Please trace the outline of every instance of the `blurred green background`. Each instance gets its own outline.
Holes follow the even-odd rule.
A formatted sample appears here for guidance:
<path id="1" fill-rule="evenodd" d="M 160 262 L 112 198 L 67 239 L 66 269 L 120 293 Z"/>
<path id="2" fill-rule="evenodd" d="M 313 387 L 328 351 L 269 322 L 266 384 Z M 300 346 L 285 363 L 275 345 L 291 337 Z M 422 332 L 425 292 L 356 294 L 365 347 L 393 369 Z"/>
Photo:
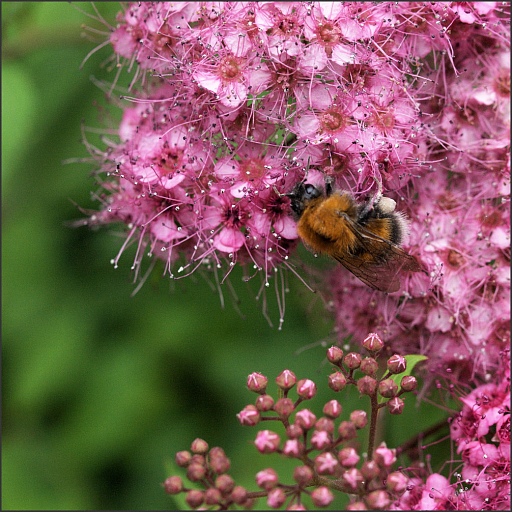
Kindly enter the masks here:
<path id="1" fill-rule="evenodd" d="M 232 461 L 232 473 L 238 483 L 254 489 L 254 474 L 277 459 L 258 455 L 251 443 L 257 430 L 239 426 L 234 414 L 256 398 L 245 389 L 246 375 L 261 370 L 272 381 L 284 367 L 317 381 L 322 395 L 315 401 L 318 414 L 324 402 L 333 397 L 326 388 L 325 350 L 318 342 L 329 335 L 333 323 L 322 311 L 322 302 L 291 275 L 283 330 L 269 326 L 255 297 L 259 283 L 247 287 L 235 271 L 232 281 L 240 300 L 241 315 L 225 286 L 226 307 L 221 308 L 218 294 L 201 277 L 171 283 L 156 272 L 134 297 L 131 267 L 133 252 L 126 251 L 117 270 L 110 264 L 122 242 L 113 229 L 70 228 L 67 223 L 82 217 L 76 206 L 98 208 L 89 195 L 96 189 L 91 164 L 63 162 L 89 156 L 82 142 L 81 124 L 102 129 L 120 113 L 113 106 L 105 112 L 105 95 L 94 80 L 113 81 L 115 72 L 108 69 L 110 46 L 97 51 L 79 68 L 86 55 L 104 40 L 106 36 L 83 37 L 82 24 L 105 31 L 106 27 L 84 13 L 95 15 L 91 4 L 2 2 L 2 333 L 3 337 L 2 380 L 3 401 L 2 510 L 116 509 L 151 510 L 181 508 L 183 502 L 166 495 L 160 484 L 171 473 L 174 452 L 188 448 L 193 438 L 202 437 L 212 446 L 222 446 Z M 118 3 L 97 3 L 97 10 L 113 25 Z M 272 321 L 279 320 L 272 289 L 267 293 Z M 123 74 L 118 85 L 126 87 L 131 78 Z M 401 428 L 399 436 L 402 441 L 409 433 Z M 364 404 L 355 396 L 359 408 Z"/>

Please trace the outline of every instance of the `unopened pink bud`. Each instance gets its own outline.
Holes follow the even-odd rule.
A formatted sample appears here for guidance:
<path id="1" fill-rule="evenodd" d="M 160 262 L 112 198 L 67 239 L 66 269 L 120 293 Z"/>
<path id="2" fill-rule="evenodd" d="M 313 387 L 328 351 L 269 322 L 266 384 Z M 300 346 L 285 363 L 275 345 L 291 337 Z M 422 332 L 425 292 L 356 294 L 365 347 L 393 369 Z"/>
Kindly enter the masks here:
<path id="1" fill-rule="evenodd" d="M 377 373 L 379 367 L 378 363 L 374 358 L 368 357 L 366 358 L 365 358 L 361 361 L 360 370 L 366 375 L 373 377 L 375 377 Z"/>
<path id="2" fill-rule="evenodd" d="M 326 507 L 334 500 L 334 496 L 327 486 L 320 486 L 312 491 L 311 495 L 311 499 L 313 503 L 316 507 Z"/>
<path id="3" fill-rule="evenodd" d="M 197 454 L 193 454 L 190 461 L 191 465 L 193 463 L 204 465 L 206 464 L 206 459 L 204 455 Z"/>
<path id="4" fill-rule="evenodd" d="M 294 469 L 293 478 L 299 485 L 304 487 L 310 484 L 313 478 L 313 470 L 308 466 L 299 466 Z"/>
<path id="5" fill-rule="evenodd" d="M 180 467 L 185 467 L 190 463 L 192 456 L 190 452 L 186 451 L 179 451 L 181 452 L 177 452 L 175 456 L 175 460 L 176 464 Z"/>
<path id="6" fill-rule="evenodd" d="M 280 438 L 278 434 L 269 430 L 258 431 L 255 441 L 255 445 L 259 452 L 264 454 L 271 453 L 275 452 L 279 446 L 280 442 Z"/>
<path id="7" fill-rule="evenodd" d="M 389 467 L 396 462 L 396 450 L 387 448 L 386 442 L 382 442 L 379 447 L 375 449 L 374 456 L 374 460 L 382 467 Z"/>
<path id="8" fill-rule="evenodd" d="M 215 447 L 210 450 L 208 457 L 209 459 L 209 465 L 213 472 L 219 474 L 226 473 L 230 468 L 230 460 L 226 455 L 223 449 L 219 447 Z"/>
<path id="9" fill-rule="evenodd" d="M 207 442 L 199 438 L 196 438 L 191 444 L 191 449 L 192 453 L 199 454 L 204 454 L 207 452 L 209 447 Z"/>
<path id="10" fill-rule="evenodd" d="M 265 394 L 257 397 L 256 402 L 256 408 L 261 412 L 265 412 L 271 410 L 274 405 L 274 401 L 273 397 L 267 394 Z"/>
<path id="11" fill-rule="evenodd" d="M 241 425 L 249 426 L 253 426 L 259 423 L 261 418 L 260 419 L 260 414 L 256 406 L 251 405 L 247 405 L 242 411 L 236 415 Z"/>
<path id="12" fill-rule="evenodd" d="M 183 483 L 181 478 L 177 476 L 171 476 L 165 480 L 164 485 L 165 492 L 172 495 L 180 493 L 183 489 Z"/>
<path id="13" fill-rule="evenodd" d="M 338 453 L 338 459 L 341 465 L 348 468 L 355 466 L 360 461 L 360 457 L 356 451 L 353 447 L 348 447 L 341 449 Z"/>
<path id="14" fill-rule="evenodd" d="M 385 398 L 392 398 L 397 394 L 398 390 L 398 386 L 395 381 L 389 378 L 379 382 L 378 389 L 380 395 Z"/>
<path id="15" fill-rule="evenodd" d="M 333 475 L 339 467 L 339 464 L 335 457 L 329 452 L 325 452 L 317 456 L 314 461 L 314 465 L 317 472 L 321 475 Z"/>
<path id="16" fill-rule="evenodd" d="M 402 356 L 395 354 L 388 359 L 387 364 L 388 371 L 392 374 L 399 374 L 405 371 L 407 366 L 406 359 Z"/>
<path id="17" fill-rule="evenodd" d="M 309 409 L 305 409 L 296 413 L 295 418 L 295 423 L 305 430 L 309 430 L 315 425 L 316 421 L 316 417 Z"/>
<path id="18" fill-rule="evenodd" d="M 401 381 L 400 385 L 403 390 L 408 392 L 412 391 L 416 389 L 418 385 L 417 379 L 413 376 L 408 375 L 410 376 L 404 376 L 401 380 Z"/>
<path id="19" fill-rule="evenodd" d="M 398 471 L 389 474 L 386 480 L 386 488 L 390 491 L 394 493 L 401 493 L 405 491 L 408 483 L 408 479 L 405 475 Z"/>
<path id="20" fill-rule="evenodd" d="M 367 424 L 368 420 L 368 417 L 366 411 L 362 410 L 355 410 L 351 412 L 350 417 L 351 422 L 353 423 L 356 429 L 360 429 L 364 428 Z"/>
<path id="21" fill-rule="evenodd" d="M 306 400 L 313 398 L 316 394 L 317 390 L 316 388 L 316 384 L 312 381 L 308 379 L 300 379 L 297 384 L 297 394 L 302 398 Z"/>
<path id="22" fill-rule="evenodd" d="M 285 370 L 280 373 L 276 379 L 276 383 L 278 387 L 285 391 L 289 390 L 289 389 L 293 388 L 296 383 L 296 377 L 294 373 L 289 370 Z"/>
<path id="23" fill-rule="evenodd" d="M 328 432 L 332 434 L 334 431 L 334 426 L 335 428 L 334 421 L 331 419 L 326 417 L 322 417 L 317 420 L 317 421 L 315 425 L 315 430 L 319 430 Z"/>
<path id="24" fill-rule="evenodd" d="M 356 432 L 356 428 L 353 422 L 349 421 L 342 421 L 338 428 L 338 432 L 340 439 L 344 441 L 349 440 L 356 438 L 357 434 Z"/>
<path id="25" fill-rule="evenodd" d="M 405 406 L 403 399 L 402 399 L 398 397 L 394 397 L 389 400 L 386 404 L 387 407 L 389 412 L 394 415 L 398 415 L 402 413 Z"/>
<path id="26" fill-rule="evenodd" d="M 340 403 L 336 400 L 331 400 L 325 404 L 323 408 L 323 414 L 331 418 L 337 418 L 342 412 L 342 407 Z"/>
<path id="27" fill-rule="evenodd" d="M 286 496 L 284 492 L 281 488 L 275 488 L 268 492 L 267 501 L 267 505 L 271 508 L 279 508 L 283 505 L 286 500 Z"/>
<path id="28" fill-rule="evenodd" d="M 332 438 L 328 432 L 320 430 L 315 430 L 311 438 L 311 443 L 312 447 L 318 450 L 322 450 L 326 449 L 331 446 L 332 442 Z"/>
<path id="29" fill-rule="evenodd" d="M 267 385 L 268 381 L 267 377 L 260 373 L 254 372 L 249 375 L 247 379 L 247 386 L 249 390 L 258 393 L 264 393 Z"/>
<path id="30" fill-rule="evenodd" d="M 289 439 L 294 439 L 298 438 L 303 435 L 304 431 L 303 430 L 299 425 L 295 424 L 292 424 L 288 426 L 286 430 L 286 434 Z"/>
<path id="31" fill-rule="evenodd" d="M 195 482 L 202 480 L 205 476 L 206 472 L 206 469 L 204 465 L 196 463 L 192 463 L 188 466 L 187 471 L 187 477 L 190 481 Z"/>
<path id="32" fill-rule="evenodd" d="M 220 474 L 215 480 L 215 487 L 221 491 L 221 493 L 225 494 L 229 493 L 234 489 L 234 485 L 235 483 L 232 477 L 226 474 Z"/>
<path id="33" fill-rule="evenodd" d="M 365 461 L 362 465 L 361 468 L 361 472 L 365 479 L 368 481 L 372 480 L 372 479 L 377 477 L 380 473 L 380 468 L 378 464 L 373 460 L 369 461 Z"/>
<path id="34" fill-rule="evenodd" d="M 371 352 L 376 352 L 382 349 L 384 345 L 383 341 L 380 338 L 378 334 L 374 333 L 371 333 L 364 339 L 362 344 L 364 348 Z"/>
<path id="35" fill-rule="evenodd" d="M 304 451 L 304 447 L 302 443 L 297 439 L 288 439 L 285 443 L 283 449 L 283 453 L 285 456 L 298 458 L 302 455 Z"/>
<path id="36" fill-rule="evenodd" d="M 364 376 L 357 380 L 357 387 L 359 391 L 362 395 L 366 395 L 371 396 L 376 393 L 378 382 L 372 377 L 368 376 Z"/>
<path id="37" fill-rule="evenodd" d="M 237 486 L 232 490 L 231 494 L 231 498 L 235 504 L 239 505 L 243 505 L 247 500 L 248 493 L 246 489 L 241 486 Z"/>
<path id="38" fill-rule="evenodd" d="M 370 510 L 387 510 L 391 501 L 389 496 L 387 492 L 383 490 L 376 490 L 371 492 L 365 497 L 365 501 L 367 504 Z"/>
<path id="39" fill-rule="evenodd" d="M 278 476 L 276 471 L 272 468 L 268 468 L 260 471 L 256 474 L 256 482 L 259 487 L 267 491 L 277 486 L 278 480 Z"/>
<path id="40" fill-rule="evenodd" d="M 331 346 L 327 351 L 327 358 L 331 363 L 336 364 L 340 363 L 342 361 L 343 357 L 343 352 L 339 347 L 335 346 Z"/>
<path id="41" fill-rule="evenodd" d="M 209 488 L 205 490 L 204 495 L 204 500 L 205 504 L 210 505 L 216 505 L 220 503 L 222 499 L 222 495 L 220 491 L 218 489 L 214 488 Z"/>
<path id="42" fill-rule="evenodd" d="M 198 490 L 192 490 L 188 491 L 185 498 L 187 503 L 190 507 L 194 509 L 198 508 L 203 504 L 204 500 L 204 494 L 202 491 Z"/>
<path id="43" fill-rule="evenodd" d="M 343 362 L 347 368 L 351 369 L 352 370 L 359 368 L 359 367 L 361 363 L 362 359 L 361 355 L 357 353 L 352 352 L 345 355 Z"/>
<path id="44" fill-rule="evenodd" d="M 294 403 L 290 398 L 280 398 L 275 404 L 273 409 L 280 417 L 280 418 L 284 419 L 288 418 L 295 408 Z"/>
<path id="45" fill-rule="evenodd" d="M 341 478 L 344 483 L 350 488 L 355 491 L 359 489 L 364 480 L 363 476 L 359 470 L 355 468 L 352 468 L 347 470 L 342 474 Z"/>
<path id="46" fill-rule="evenodd" d="M 339 372 L 335 372 L 330 375 L 329 376 L 328 381 L 328 385 L 330 389 L 337 392 L 342 390 L 346 387 L 347 381 L 347 380 L 343 373 Z"/>
<path id="47" fill-rule="evenodd" d="M 346 510 L 353 511 L 363 510 L 367 510 L 367 508 L 364 502 L 362 501 L 354 501 L 356 502 L 349 503 L 346 508 Z"/>

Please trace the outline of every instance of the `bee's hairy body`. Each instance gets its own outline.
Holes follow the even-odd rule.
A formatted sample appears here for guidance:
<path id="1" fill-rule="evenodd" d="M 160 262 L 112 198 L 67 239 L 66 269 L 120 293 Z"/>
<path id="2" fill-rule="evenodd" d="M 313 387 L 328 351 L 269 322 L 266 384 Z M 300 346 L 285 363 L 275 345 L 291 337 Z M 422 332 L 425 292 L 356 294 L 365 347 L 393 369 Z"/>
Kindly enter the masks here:
<path id="1" fill-rule="evenodd" d="M 291 207 L 297 218 L 297 231 L 304 244 L 314 253 L 327 254 L 341 263 L 356 276 L 372 288 L 389 292 L 398 290 L 400 283 L 397 275 L 400 270 L 421 271 L 421 267 L 413 257 L 405 253 L 399 246 L 403 242 L 407 229 L 407 222 L 403 215 L 392 208 L 385 208 L 378 197 L 360 204 L 347 191 L 333 191 L 328 181 L 324 190 L 308 184 L 299 183 L 288 196 L 291 198 Z"/>
<path id="2" fill-rule="evenodd" d="M 349 194 L 337 192 L 325 199 L 319 198 L 313 199 L 300 217 L 297 227 L 299 235 L 309 247 L 314 247 L 318 253 L 331 253 L 333 243 L 340 252 L 348 251 L 352 256 L 361 256 L 364 250 L 358 242 L 358 239 L 347 223 L 347 219 L 357 219 L 358 224 L 383 239 L 388 240 L 398 245 L 402 241 L 403 233 L 399 226 L 393 223 L 388 214 L 381 214 L 377 208 L 363 218 L 359 217 L 362 207 L 356 204 Z M 378 259 L 379 254 L 365 256 Z M 379 256 L 385 259 L 385 255 Z"/>

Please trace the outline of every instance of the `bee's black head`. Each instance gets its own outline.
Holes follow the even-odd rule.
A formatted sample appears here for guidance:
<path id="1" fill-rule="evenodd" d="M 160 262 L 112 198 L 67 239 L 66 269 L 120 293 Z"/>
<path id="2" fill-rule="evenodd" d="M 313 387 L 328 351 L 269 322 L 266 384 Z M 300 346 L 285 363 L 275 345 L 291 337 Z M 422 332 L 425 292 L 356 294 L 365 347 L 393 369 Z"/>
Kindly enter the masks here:
<path id="1" fill-rule="evenodd" d="M 284 194 L 289 197 L 290 197 L 292 210 L 298 218 L 301 216 L 308 202 L 320 196 L 324 195 L 324 191 L 318 188 L 311 184 L 309 184 L 302 182 L 298 182 L 295 186 L 290 193 Z"/>

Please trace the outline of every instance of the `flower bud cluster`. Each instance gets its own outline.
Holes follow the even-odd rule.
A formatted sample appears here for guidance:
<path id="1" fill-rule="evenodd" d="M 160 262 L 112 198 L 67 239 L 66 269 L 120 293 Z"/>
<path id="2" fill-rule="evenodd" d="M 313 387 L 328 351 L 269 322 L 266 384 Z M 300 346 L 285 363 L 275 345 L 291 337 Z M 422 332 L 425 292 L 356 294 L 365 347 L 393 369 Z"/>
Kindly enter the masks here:
<path id="1" fill-rule="evenodd" d="M 407 359 L 399 354 L 388 357 L 384 371 L 379 372 L 379 353 L 384 345 L 378 334 L 370 333 L 361 344 L 371 355 L 366 357 L 356 352 L 344 353 L 339 347 L 333 346 L 327 350 L 327 358 L 337 370 L 328 377 L 328 386 L 338 393 L 350 384 L 356 387 L 362 395 L 368 395 L 371 399 L 372 410 L 369 416 L 365 410 L 353 410 L 344 419 L 342 404 L 334 398 L 323 405 L 321 417 L 314 413 L 312 408 L 302 408 L 304 402 L 315 397 L 317 390 L 315 383 L 308 379 L 298 379 L 291 370 L 283 370 L 274 381 L 279 390 L 279 397 L 275 399 L 268 392 L 269 378 L 259 373 L 252 373 L 247 380 L 248 389 L 258 394 L 255 404 L 248 404 L 237 416 L 242 425 L 253 426 L 270 421 L 276 421 L 284 426 L 284 433 L 278 433 L 277 429 L 263 429 L 258 432 L 254 442 L 257 450 L 263 454 L 277 454 L 301 461 L 294 474 L 295 485 L 283 484 L 274 468 L 268 468 L 258 473 L 256 479 L 259 487 L 268 492 L 267 503 L 268 508 L 279 508 L 286 503 L 290 506 L 302 503 L 301 496 L 305 486 L 312 485 L 317 488 L 310 497 L 315 507 L 328 506 L 334 498 L 333 489 L 357 496 L 352 507 L 362 506 L 373 509 L 386 508 L 396 496 L 403 492 L 401 473 L 390 471 L 396 460 L 396 450 L 389 449 L 384 442 L 376 448 L 371 458 L 358 452 L 355 443 L 359 431 L 368 426 L 371 415 L 376 415 L 381 408 L 387 407 L 391 414 L 401 414 L 405 403 L 398 397 L 407 391 L 413 391 L 417 385 L 416 379 L 409 375 L 397 380 L 395 376 L 407 370 Z M 388 476 L 392 476 L 392 482 L 399 482 L 387 487 L 385 483 Z M 293 390 L 297 397 L 290 395 Z"/>
<path id="2" fill-rule="evenodd" d="M 185 492 L 185 500 L 189 507 L 193 509 L 208 507 L 216 507 L 220 509 L 225 509 L 234 506 L 250 509 L 253 505 L 253 501 L 244 487 L 235 485 L 233 478 L 227 474 L 230 468 L 230 461 L 222 448 L 216 447 L 209 448 L 208 444 L 203 440 L 198 438 L 191 443 L 190 451 L 181 451 L 176 454 L 175 461 L 179 467 L 186 469 L 186 476 L 189 481 L 202 487 L 202 489 L 186 487 L 179 476 L 170 476 L 163 484 L 165 490 L 170 496 Z"/>
<path id="3" fill-rule="evenodd" d="M 235 486 L 234 481 L 226 474 L 229 469 L 229 460 L 220 448 L 209 448 L 205 441 L 197 439 L 192 443 L 190 451 L 179 452 L 176 456 L 178 466 L 185 468 L 188 480 L 202 486 L 203 490 L 186 488 L 179 477 L 171 476 L 164 483 L 166 491 L 171 494 L 186 492 L 186 502 L 193 508 L 205 506 L 223 508 L 252 506 L 257 498 L 264 498 L 269 509 L 287 508 L 301 511 L 308 503 L 314 508 L 328 507 L 335 498 L 334 491 L 343 492 L 352 497 L 351 508 L 384 509 L 405 492 L 407 478 L 400 472 L 392 470 L 397 460 L 396 450 L 390 448 L 383 442 L 374 449 L 375 425 L 373 421 L 380 409 L 391 404 L 402 412 L 403 402 L 397 396 L 416 387 L 416 380 L 411 376 L 403 377 L 399 386 L 391 376 L 406 368 L 406 358 L 396 354 L 387 360 L 387 369 L 379 378 L 379 353 L 384 345 L 377 334 L 371 333 L 361 345 L 372 355 L 367 357 L 355 352 L 344 354 L 340 348 L 333 346 L 327 350 L 327 358 L 336 368 L 335 375 L 330 376 L 328 382 L 332 390 L 339 391 L 350 384 L 371 397 L 371 409 L 369 413 L 360 409 L 345 411 L 340 401 L 333 398 L 324 403 L 321 411 L 310 404 L 317 394 L 317 386 L 312 380 L 305 378 L 299 379 L 292 370 L 285 369 L 275 379 L 278 395 L 273 397 L 269 391 L 269 378 L 258 371 L 249 375 L 246 382 L 247 388 L 257 395 L 255 402 L 247 405 L 236 415 L 243 426 L 267 425 L 272 422 L 279 427 L 262 428 L 255 436 L 254 444 L 259 453 L 266 455 L 273 454 L 298 461 L 292 476 L 293 482 L 285 481 L 274 468 L 268 467 L 256 473 L 255 480 L 259 491 L 251 492 Z M 369 439 L 367 450 L 361 450 L 358 444 L 359 432 Z M 333 387 L 332 382 L 343 382 L 343 386 Z"/>
<path id="4" fill-rule="evenodd" d="M 379 350 L 383 348 L 384 344 L 377 333 L 371 333 L 364 339 L 362 346 L 372 355 L 367 358 L 356 352 L 344 354 L 342 349 L 336 346 L 330 347 L 327 352 L 327 359 L 337 368 L 329 377 L 328 385 L 332 390 L 338 392 L 345 388 L 349 383 L 356 386 L 361 395 L 367 395 L 379 400 L 379 409 L 386 406 L 390 414 L 401 414 L 404 407 L 404 401 L 400 397 L 403 393 L 416 390 L 417 382 L 415 377 L 408 375 L 403 376 L 400 380 L 392 376 L 399 375 L 407 370 L 407 361 L 405 357 L 398 354 L 389 357 L 386 363 L 386 372 L 378 378 L 379 364 L 377 360 Z M 364 375 L 355 378 L 356 370 Z"/>

